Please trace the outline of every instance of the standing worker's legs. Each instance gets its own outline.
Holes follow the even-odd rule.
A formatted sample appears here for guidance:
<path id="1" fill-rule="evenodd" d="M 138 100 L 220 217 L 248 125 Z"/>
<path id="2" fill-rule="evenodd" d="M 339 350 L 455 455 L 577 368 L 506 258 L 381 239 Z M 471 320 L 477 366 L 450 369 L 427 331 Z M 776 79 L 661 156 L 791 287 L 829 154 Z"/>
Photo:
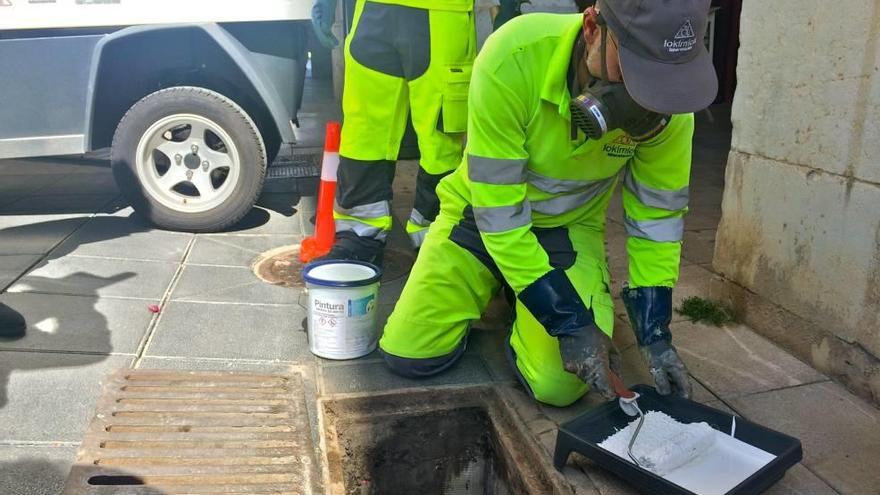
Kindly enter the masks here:
<path id="1" fill-rule="evenodd" d="M 471 321 L 478 320 L 500 284 L 492 273 L 472 254 L 451 240 L 450 235 L 458 221 L 442 212 L 431 228 L 403 291 L 393 312 L 389 318 L 380 342 L 380 348 L 387 363 L 393 371 L 408 377 L 421 377 L 436 374 L 450 367 L 464 352 L 467 332 Z"/>
<path id="2" fill-rule="evenodd" d="M 564 370 L 557 339 L 549 335 L 546 330 L 518 300 L 516 306 L 516 319 L 510 338 L 510 345 L 515 357 L 515 364 L 518 372 L 536 399 L 542 402 L 557 406 L 567 406 L 585 394 L 589 389 L 577 376 Z M 610 279 L 604 259 L 603 234 L 597 230 L 587 229 L 577 225 L 568 228 L 568 235 L 576 257 L 574 264 L 567 268 L 566 272 L 585 304 L 592 309 L 597 326 L 611 337 L 614 319 L 613 302 L 610 292 Z"/>
<path id="3" fill-rule="evenodd" d="M 428 29 L 428 10 L 358 0 L 356 5 L 352 30 L 345 42 L 345 77 L 343 97 L 344 124 L 342 129 L 335 212 L 337 240 L 328 258 L 357 259 L 380 263 L 386 237 L 392 226 L 391 203 L 395 164 L 409 109 L 409 96 L 405 76 L 413 70 L 409 65 L 429 58 Z M 411 61 L 403 60 L 398 50 L 399 38 L 405 34 L 412 46 Z M 421 28 L 422 40 L 418 38 L 419 29 L 409 32 L 414 27 Z M 404 26 L 408 32 L 401 33 Z"/>
<path id="4" fill-rule="evenodd" d="M 429 14 L 429 36 L 430 56 L 427 65 L 423 66 L 414 62 L 409 44 L 415 33 L 402 39 L 407 45 L 399 46 L 404 62 L 404 70 L 413 69 L 405 75 L 408 82 L 413 126 L 418 138 L 420 154 L 420 168 L 417 179 L 415 204 L 406 227 L 415 248 L 420 248 L 429 225 L 439 213 L 439 202 L 436 192 L 437 182 L 460 165 L 462 154 L 462 140 L 467 127 L 467 99 L 470 76 L 476 48 L 474 17 L 472 12 L 459 12 L 431 10 Z"/>

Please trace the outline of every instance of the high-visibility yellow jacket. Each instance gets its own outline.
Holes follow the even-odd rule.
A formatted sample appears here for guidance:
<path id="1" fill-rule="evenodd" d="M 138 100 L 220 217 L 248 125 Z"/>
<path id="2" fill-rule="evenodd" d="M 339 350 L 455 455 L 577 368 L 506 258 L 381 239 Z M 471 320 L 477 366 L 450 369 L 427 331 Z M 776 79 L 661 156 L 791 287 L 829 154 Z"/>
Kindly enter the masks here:
<path id="1" fill-rule="evenodd" d="M 398 5 L 417 8 L 436 10 L 465 11 L 469 11 L 473 10 L 474 0 L 368 0 L 373 2 Z"/>
<path id="2" fill-rule="evenodd" d="M 648 142 L 635 143 L 621 130 L 612 131 L 599 140 L 587 140 L 579 130 L 573 138 L 569 106 L 568 70 L 576 36 L 581 32 L 582 15 L 531 14 L 512 20 L 488 39 L 474 65 L 469 94 L 469 117 L 466 155 L 460 167 L 440 184 L 441 200 L 471 206 L 485 247 L 508 283 L 518 293 L 551 269 L 547 254 L 539 244 L 531 228 L 564 226 L 575 224 L 586 225 L 597 233 L 596 253 L 586 253 L 604 260 L 601 241 L 607 207 L 618 178 L 622 175 L 630 286 L 674 286 L 678 276 L 684 215 L 687 209 L 693 114 L 674 115 L 665 131 Z"/>

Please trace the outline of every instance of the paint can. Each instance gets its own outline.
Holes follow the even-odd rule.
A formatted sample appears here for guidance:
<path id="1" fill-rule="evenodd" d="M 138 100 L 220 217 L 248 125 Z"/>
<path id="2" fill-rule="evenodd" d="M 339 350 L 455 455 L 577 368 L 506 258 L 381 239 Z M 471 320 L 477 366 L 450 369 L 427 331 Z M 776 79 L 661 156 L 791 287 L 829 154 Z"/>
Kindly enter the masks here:
<path id="1" fill-rule="evenodd" d="M 368 354 L 375 349 L 378 341 L 378 331 L 376 323 L 378 293 L 381 270 L 370 263 L 348 260 L 326 260 L 308 264 L 302 270 L 308 296 L 308 337 L 311 352 L 319 357 L 337 360 L 354 359 Z"/>

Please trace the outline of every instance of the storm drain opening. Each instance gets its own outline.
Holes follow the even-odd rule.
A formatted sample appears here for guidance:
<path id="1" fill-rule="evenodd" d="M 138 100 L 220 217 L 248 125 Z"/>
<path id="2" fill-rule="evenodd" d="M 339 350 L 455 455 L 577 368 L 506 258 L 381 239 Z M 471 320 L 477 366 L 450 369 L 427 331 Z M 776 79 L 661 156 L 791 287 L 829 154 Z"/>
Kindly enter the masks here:
<path id="1" fill-rule="evenodd" d="M 351 495 L 379 494 L 458 495 L 491 495 L 568 493 L 564 483 L 512 412 L 494 389 L 480 386 L 463 389 L 447 389 L 342 399 L 325 402 L 323 407 L 327 462 L 328 493 Z"/>
<path id="2" fill-rule="evenodd" d="M 100 495 L 109 494 L 148 495 L 219 494 L 286 495 L 320 493 L 320 483 L 302 379 L 298 374 L 261 374 L 234 372 L 139 370 L 124 369 L 114 373 L 105 383 L 104 391 L 64 488 L 63 495 Z"/>

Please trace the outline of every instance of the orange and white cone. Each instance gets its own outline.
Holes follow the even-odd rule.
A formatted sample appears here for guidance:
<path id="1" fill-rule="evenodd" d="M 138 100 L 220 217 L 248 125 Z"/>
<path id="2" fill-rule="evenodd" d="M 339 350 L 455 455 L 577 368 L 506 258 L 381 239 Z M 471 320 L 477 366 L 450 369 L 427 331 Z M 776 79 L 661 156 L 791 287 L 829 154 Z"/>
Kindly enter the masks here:
<path id="1" fill-rule="evenodd" d="M 334 242 L 335 236 L 335 225 L 333 215 L 333 211 L 339 161 L 339 153 L 341 126 L 339 122 L 331 121 L 326 124 L 325 144 L 323 156 L 315 225 L 315 234 L 303 240 L 300 250 L 300 261 L 306 263 L 329 252 Z"/>

